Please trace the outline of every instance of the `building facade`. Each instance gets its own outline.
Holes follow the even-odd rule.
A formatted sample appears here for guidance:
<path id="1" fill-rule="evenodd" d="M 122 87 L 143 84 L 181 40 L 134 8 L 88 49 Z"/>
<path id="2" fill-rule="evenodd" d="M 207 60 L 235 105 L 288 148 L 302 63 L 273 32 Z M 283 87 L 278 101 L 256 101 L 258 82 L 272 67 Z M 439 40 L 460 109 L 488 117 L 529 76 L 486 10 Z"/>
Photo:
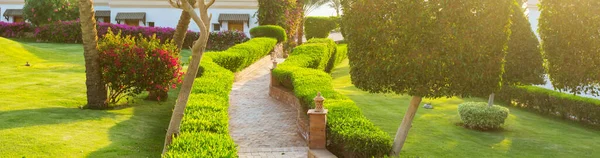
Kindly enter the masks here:
<path id="1" fill-rule="evenodd" d="M 540 16 L 540 11 L 538 7 L 539 1 L 540 0 L 527 0 L 523 5 L 522 7 L 525 9 L 525 14 L 529 21 L 531 25 L 531 27 L 535 34 L 538 38 L 539 40 L 538 25 L 538 20 Z"/>
<path id="2" fill-rule="evenodd" d="M 108 22 L 116 24 L 125 24 L 135 26 L 162 27 L 170 27 L 175 28 L 178 22 L 182 10 L 171 7 L 167 0 L 94 0 L 94 8 L 96 11 L 96 18 L 98 22 Z M 208 12 L 212 15 L 210 31 L 217 31 L 238 30 L 244 32 L 249 36 L 249 30 L 258 25 L 257 18 L 254 16 L 258 9 L 258 4 L 257 0 L 218 0 L 209 8 Z M 24 0 L 0 0 L 0 13 L 3 15 L 0 21 L 9 22 L 23 22 L 22 11 Z M 192 21 L 188 28 L 193 31 L 199 31 L 199 27 Z"/>

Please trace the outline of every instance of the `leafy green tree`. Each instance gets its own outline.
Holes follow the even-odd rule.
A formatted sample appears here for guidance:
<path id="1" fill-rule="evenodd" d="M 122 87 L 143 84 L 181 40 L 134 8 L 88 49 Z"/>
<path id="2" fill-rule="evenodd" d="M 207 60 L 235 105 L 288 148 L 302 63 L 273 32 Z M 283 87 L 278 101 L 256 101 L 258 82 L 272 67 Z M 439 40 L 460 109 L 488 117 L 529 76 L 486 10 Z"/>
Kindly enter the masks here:
<path id="1" fill-rule="evenodd" d="M 361 89 L 374 93 L 388 93 L 407 94 L 413 96 L 408 109 L 398 130 L 391 155 L 399 154 L 407 135 L 417 109 L 423 97 L 432 98 L 459 96 L 478 96 L 490 94 L 496 91 L 500 88 L 503 69 L 503 61 L 506 53 L 510 24 L 509 20 L 510 16 L 512 1 L 482 0 L 456 0 L 452 1 L 440 0 L 418 1 L 396 0 L 347 0 L 342 2 L 344 7 L 343 26 L 346 32 L 345 36 L 348 41 L 351 79 L 354 85 Z"/>
<path id="2" fill-rule="evenodd" d="M 57 21 L 64 21 L 75 20 L 79 18 L 79 9 L 77 0 L 25 0 L 25 4 L 23 10 L 24 18 L 30 22 L 35 25 L 41 25 L 51 23 Z"/>
<path id="3" fill-rule="evenodd" d="M 511 28 L 511 35 L 508 44 L 508 51 L 505 59 L 506 61 L 504 69 L 503 82 L 509 85 L 516 84 L 528 85 L 533 84 L 544 84 L 544 78 L 545 70 L 543 66 L 543 61 L 538 39 L 532 30 L 529 22 L 525 16 L 523 11 L 519 5 L 516 3 L 512 6 L 513 12 L 511 19 L 512 23 Z"/>
<path id="4" fill-rule="evenodd" d="M 600 91 L 600 31 L 597 29 L 600 28 L 600 1 L 596 0 L 543 0 L 541 3 L 541 13 L 539 21 L 539 31 L 545 58 L 547 59 L 548 74 L 555 89 L 562 90 L 576 94 L 585 93 L 589 93 L 593 95 L 598 95 Z"/>

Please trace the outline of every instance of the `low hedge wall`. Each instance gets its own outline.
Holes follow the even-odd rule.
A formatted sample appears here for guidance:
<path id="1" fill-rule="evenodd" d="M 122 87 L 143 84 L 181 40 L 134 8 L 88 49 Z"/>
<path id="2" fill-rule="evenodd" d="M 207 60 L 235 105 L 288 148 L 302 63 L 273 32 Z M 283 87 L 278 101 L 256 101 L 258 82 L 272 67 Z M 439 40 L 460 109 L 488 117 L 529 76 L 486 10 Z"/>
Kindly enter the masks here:
<path id="1" fill-rule="evenodd" d="M 292 89 L 295 95 L 306 108 L 314 108 L 313 98 L 316 96 L 317 92 L 321 92 L 326 99 L 323 106 L 329 110 L 327 117 L 327 138 L 329 143 L 327 147 L 329 151 L 339 156 L 350 154 L 356 157 L 370 157 L 374 156 L 379 157 L 386 155 L 390 150 L 393 142 L 389 135 L 377 127 L 365 117 L 353 101 L 333 89 L 331 75 L 325 72 L 328 63 L 340 63 L 335 61 L 345 58 L 345 50 L 341 50 L 336 48 L 337 52 L 332 52 L 329 43 L 334 41 L 322 39 L 316 39 L 295 48 L 287 59 L 274 70 L 273 74 L 276 79 L 285 86 L 285 82 L 292 82 L 285 87 Z"/>
<path id="2" fill-rule="evenodd" d="M 232 72 L 222 67 L 215 63 L 208 57 L 203 57 L 200 77 L 196 78 L 191 93 L 185 112 L 184 118 L 182 119 L 179 136 L 175 138 L 169 146 L 169 151 L 162 157 L 237 157 L 237 149 L 235 144 L 228 132 L 228 119 L 229 93 L 232 87 L 234 76 Z"/>
<path id="3" fill-rule="evenodd" d="M 580 122 L 594 126 L 600 127 L 600 100 L 576 96 L 571 94 L 567 94 L 539 87 L 529 86 L 505 86 L 497 95 L 498 100 L 508 103 L 514 106 L 536 112 L 542 114 Z"/>
<path id="4" fill-rule="evenodd" d="M 221 52 L 210 52 L 206 53 L 206 56 L 210 56 L 213 60 L 216 63 L 233 72 L 238 72 L 249 66 L 258 60 L 262 58 L 271 52 L 274 48 L 277 43 L 277 40 L 270 38 L 260 37 L 262 38 L 254 38 L 247 42 L 240 44 L 234 46 L 225 51 Z"/>

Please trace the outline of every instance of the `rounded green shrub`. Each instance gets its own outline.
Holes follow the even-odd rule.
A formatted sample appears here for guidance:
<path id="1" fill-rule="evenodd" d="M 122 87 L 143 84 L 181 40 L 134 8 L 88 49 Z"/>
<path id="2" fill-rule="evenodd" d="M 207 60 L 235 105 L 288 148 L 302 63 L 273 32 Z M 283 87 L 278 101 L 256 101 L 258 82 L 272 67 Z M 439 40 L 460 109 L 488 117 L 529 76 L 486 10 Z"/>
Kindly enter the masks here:
<path id="1" fill-rule="evenodd" d="M 325 17 L 307 17 L 304 25 L 305 27 L 306 38 L 308 39 L 315 38 L 327 38 L 332 30 L 334 30 L 337 26 L 336 20 L 335 18 Z"/>
<path id="2" fill-rule="evenodd" d="M 486 104 L 488 103 L 482 102 L 466 102 L 458 105 L 458 109 L 459 115 L 465 126 L 469 128 L 478 129 L 484 130 L 497 129 L 504 123 L 506 118 L 508 117 L 509 111 L 507 108 L 496 105 L 491 107 Z"/>
<path id="3" fill-rule="evenodd" d="M 264 25 L 256 27 L 255 27 L 250 30 L 250 33 L 252 38 L 263 37 L 269 37 L 274 38 L 278 40 L 278 42 L 282 42 L 287 40 L 287 36 L 285 31 L 282 27 L 274 25 Z"/>
<path id="4" fill-rule="evenodd" d="M 24 18 L 31 23 L 36 26 L 52 23 L 58 21 L 66 21 L 75 20 L 79 18 L 78 0 L 24 0 L 23 14 Z"/>

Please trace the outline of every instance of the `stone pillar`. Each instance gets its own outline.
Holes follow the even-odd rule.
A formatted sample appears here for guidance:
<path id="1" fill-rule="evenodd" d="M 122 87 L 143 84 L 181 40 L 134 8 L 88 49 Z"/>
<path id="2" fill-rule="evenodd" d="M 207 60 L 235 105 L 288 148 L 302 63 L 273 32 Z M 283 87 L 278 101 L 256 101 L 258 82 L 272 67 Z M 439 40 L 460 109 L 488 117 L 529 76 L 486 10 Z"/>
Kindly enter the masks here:
<path id="1" fill-rule="evenodd" d="M 271 78 L 270 87 L 276 86 L 280 85 L 279 84 L 277 80 L 274 76 L 273 73 L 273 71 L 277 66 L 278 63 L 275 58 L 272 62 L 273 64 L 271 71 Z"/>
<path id="2" fill-rule="evenodd" d="M 325 98 L 322 97 L 320 91 L 314 99 L 315 105 L 315 109 L 311 109 L 308 111 L 309 119 L 309 143 L 308 145 L 310 149 L 325 149 L 326 147 L 326 116 L 328 111 L 327 109 L 323 109 L 323 103 L 325 99 Z"/>

